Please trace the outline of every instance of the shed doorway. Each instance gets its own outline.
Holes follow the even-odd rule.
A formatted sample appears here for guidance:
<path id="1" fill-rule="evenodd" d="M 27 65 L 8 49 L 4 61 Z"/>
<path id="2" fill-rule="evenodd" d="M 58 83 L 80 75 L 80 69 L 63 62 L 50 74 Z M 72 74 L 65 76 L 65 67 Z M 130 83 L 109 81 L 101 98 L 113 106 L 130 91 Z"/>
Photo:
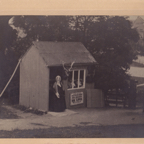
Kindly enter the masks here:
<path id="1" fill-rule="evenodd" d="M 65 94 L 65 89 L 64 91 L 62 83 L 63 77 L 63 68 L 61 67 L 50 67 L 49 85 L 49 110 L 52 111 L 57 112 L 61 112 L 65 110 L 66 109 Z M 60 85 L 57 85 L 56 81 L 59 79 L 60 81 Z"/>

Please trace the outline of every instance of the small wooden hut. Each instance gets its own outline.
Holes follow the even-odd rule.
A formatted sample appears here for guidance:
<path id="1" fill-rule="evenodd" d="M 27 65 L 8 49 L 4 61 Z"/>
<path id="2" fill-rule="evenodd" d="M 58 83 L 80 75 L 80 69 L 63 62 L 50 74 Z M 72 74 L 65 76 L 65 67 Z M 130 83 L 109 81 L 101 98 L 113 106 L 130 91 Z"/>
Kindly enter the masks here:
<path id="1" fill-rule="evenodd" d="M 23 57 L 20 64 L 20 94 L 19 101 L 20 105 L 24 105 L 24 106 L 45 111 L 49 111 L 49 98 L 50 90 L 54 82 L 57 75 L 60 75 L 62 78 L 65 92 L 66 106 L 68 108 L 82 107 L 86 107 L 87 104 L 86 89 L 94 88 L 94 83 L 86 83 L 86 78 L 88 74 L 88 66 L 96 65 L 96 61 L 82 43 L 76 42 L 49 42 L 37 41 L 39 42 L 34 42 L 27 52 Z"/>

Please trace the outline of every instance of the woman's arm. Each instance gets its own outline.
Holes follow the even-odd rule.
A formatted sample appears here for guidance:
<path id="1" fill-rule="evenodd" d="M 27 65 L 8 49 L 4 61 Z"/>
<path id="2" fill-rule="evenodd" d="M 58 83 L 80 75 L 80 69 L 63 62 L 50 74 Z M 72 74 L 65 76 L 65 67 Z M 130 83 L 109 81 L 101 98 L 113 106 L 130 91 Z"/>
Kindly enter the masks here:
<path id="1" fill-rule="evenodd" d="M 55 93 L 58 98 L 60 98 L 57 85 L 56 82 L 55 82 L 53 86 L 54 90 L 55 88 Z"/>

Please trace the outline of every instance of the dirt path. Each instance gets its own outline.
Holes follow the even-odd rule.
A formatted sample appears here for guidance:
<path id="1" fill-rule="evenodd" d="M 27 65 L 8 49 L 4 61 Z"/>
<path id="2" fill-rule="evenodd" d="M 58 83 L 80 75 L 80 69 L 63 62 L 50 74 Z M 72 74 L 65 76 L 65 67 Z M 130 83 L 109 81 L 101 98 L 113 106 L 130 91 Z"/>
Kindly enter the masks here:
<path id="1" fill-rule="evenodd" d="M 7 130 L 11 131 L 16 129 L 23 130 L 30 129 L 28 130 L 37 129 L 41 129 L 55 127 L 59 128 L 62 127 L 66 127 L 85 126 L 103 126 L 112 125 L 131 124 L 144 124 L 144 114 L 142 113 L 142 109 L 131 110 L 125 109 L 112 108 L 106 109 L 89 109 L 85 108 L 79 109 L 67 110 L 64 112 L 59 113 L 53 112 L 48 112 L 48 114 L 41 115 L 37 115 L 30 113 L 26 113 L 6 105 L 2 106 L 9 110 L 19 117 L 18 119 L 1 119 L 0 122 L 0 130 Z"/>

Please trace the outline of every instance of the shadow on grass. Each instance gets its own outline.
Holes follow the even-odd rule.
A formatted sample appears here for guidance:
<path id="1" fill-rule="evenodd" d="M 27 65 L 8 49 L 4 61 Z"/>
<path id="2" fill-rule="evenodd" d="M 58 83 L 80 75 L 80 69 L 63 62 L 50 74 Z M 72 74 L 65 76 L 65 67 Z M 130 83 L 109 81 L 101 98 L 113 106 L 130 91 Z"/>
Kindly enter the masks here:
<path id="1" fill-rule="evenodd" d="M 0 109 L 0 119 L 18 119 L 20 117 L 18 116 L 9 110 L 1 106 Z"/>
<path id="2" fill-rule="evenodd" d="M 127 125 L 103 126 L 85 126 L 67 127 L 59 128 L 55 127 L 51 127 L 46 129 L 41 129 L 25 130 L 21 130 L 5 131 L 0 131 L 0 138 L 144 138 L 144 124 L 138 124 L 136 125 Z"/>
<path id="3" fill-rule="evenodd" d="M 28 107 L 23 106 L 16 104 L 18 105 L 13 105 L 13 108 L 20 110 L 26 113 L 32 113 L 38 115 L 43 115 L 48 113 L 46 112 L 40 111 L 36 109 L 26 108 Z"/>

